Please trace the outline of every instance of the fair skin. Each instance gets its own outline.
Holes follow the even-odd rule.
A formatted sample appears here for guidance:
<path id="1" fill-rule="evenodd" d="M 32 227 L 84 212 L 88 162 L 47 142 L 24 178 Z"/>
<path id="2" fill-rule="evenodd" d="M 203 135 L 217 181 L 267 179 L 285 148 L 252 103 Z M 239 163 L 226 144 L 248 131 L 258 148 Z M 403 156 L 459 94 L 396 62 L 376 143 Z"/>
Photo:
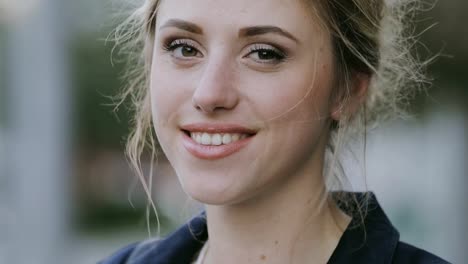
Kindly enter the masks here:
<path id="1" fill-rule="evenodd" d="M 330 119 L 340 119 L 340 113 L 347 110 L 331 98 L 334 80 L 332 47 L 329 34 L 319 26 L 310 9 L 299 1 L 283 0 L 196 0 L 163 1 L 158 11 L 153 51 L 150 86 L 154 127 L 162 148 L 175 170 L 184 189 L 189 196 L 205 204 L 208 218 L 209 249 L 204 263 L 326 263 L 351 219 L 328 201 L 323 202 L 325 186 L 322 174 L 325 147 L 328 139 Z M 190 133 L 209 132 L 213 141 L 216 134 L 231 133 L 243 134 L 247 138 L 236 143 L 210 146 L 190 138 Z M 362 99 L 367 81 L 361 81 L 349 107 L 353 110 Z M 229 146 L 241 146 L 236 152 L 221 155 Z"/>

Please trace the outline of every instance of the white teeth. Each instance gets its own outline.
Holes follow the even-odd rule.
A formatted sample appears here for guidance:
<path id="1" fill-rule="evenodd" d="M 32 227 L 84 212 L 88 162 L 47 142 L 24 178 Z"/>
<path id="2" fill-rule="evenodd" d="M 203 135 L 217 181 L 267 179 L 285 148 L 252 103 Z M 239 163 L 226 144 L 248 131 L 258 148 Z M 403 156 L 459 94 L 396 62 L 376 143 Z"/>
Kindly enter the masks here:
<path id="1" fill-rule="evenodd" d="M 235 133 L 232 134 L 228 133 L 223 134 L 217 133 L 211 134 L 204 132 L 205 133 L 197 132 L 190 132 L 190 137 L 196 142 L 203 145 L 214 145 L 216 146 L 229 144 L 236 141 L 247 138 L 248 136 L 247 134 L 243 134 Z"/>
<path id="2" fill-rule="evenodd" d="M 232 139 L 232 138 L 233 137 L 228 134 L 224 134 L 222 138 L 222 142 L 223 144 L 227 144 L 231 143 Z"/>
<path id="3" fill-rule="evenodd" d="M 212 145 L 217 145 L 217 146 L 222 144 L 222 136 L 219 134 L 214 134 L 213 136 L 212 134 L 211 141 Z"/>
<path id="4" fill-rule="evenodd" d="M 200 143 L 204 145 L 211 145 L 211 138 L 209 134 L 205 133 L 203 133 L 201 138 L 201 142 Z"/>

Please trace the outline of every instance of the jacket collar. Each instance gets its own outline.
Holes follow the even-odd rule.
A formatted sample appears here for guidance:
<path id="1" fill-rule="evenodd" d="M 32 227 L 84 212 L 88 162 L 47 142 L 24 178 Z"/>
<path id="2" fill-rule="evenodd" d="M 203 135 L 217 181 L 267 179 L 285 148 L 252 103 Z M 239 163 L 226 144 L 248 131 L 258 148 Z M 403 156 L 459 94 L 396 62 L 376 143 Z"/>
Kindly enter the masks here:
<path id="1" fill-rule="evenodd" d="M 383 211 L 376 199 L 374 193 L 356 193 L 357 199 L 363 201 L 364 197 L 368 194 L 368 200 L 367 205 L 368 209 L 367 214 L 364 219 L 364 225 L 360 219 L 353 219 L 349 226 L 343 234 L 339 242 L 328 263 L 333 264 L 356 263 L 375 263 L 390 264 L 391 262 L 399 240 L 399 233 L 393 226 Z M 202 212 L 176 231 L 166 238 L 158 242 L 156 247 L 149 251 L 143 258 L 139 258 L 142 263 L 160 264 L 177 263 L 192 263 L 194 257 L 201 249 L 208 237 L 206 222 L 206 214 Z M 345 212 L 346 208 L 340 206 Z"/>
<path id="2" fill-rule="evenodd" d="M 331 264 L 357 263 L 377 263 L 388 264 L 392 263 L 393 256 L 398 244 L 400 238 L 399 233 L 393 226 L 379 204 L 374 194 L 370 193 L 356 193 L 358 201 L 363 201 L 367 195 L 367 213 L 364 218 L 364 225 L 361 219 L 354 218 L 343 234 L 339 242 L 328 263 Z M 346 212 L 346 208 L 341 208 Z"/>

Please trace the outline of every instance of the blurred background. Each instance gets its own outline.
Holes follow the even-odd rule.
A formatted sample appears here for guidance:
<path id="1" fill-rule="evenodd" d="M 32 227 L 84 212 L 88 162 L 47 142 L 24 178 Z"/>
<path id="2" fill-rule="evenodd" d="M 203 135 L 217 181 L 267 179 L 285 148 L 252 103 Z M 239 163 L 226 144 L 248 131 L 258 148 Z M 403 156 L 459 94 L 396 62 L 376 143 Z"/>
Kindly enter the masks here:
<path id="1" fill-rule="evenodd" d="M 129 115 L 123 108 L 114 112 L 109 98 L 120 90 L 123 65 L 111 62 L 112 44 L 104 41 L 115 25 L 115 16 L 121 4 L 115 0 L 86 0 L 74 1 L 52 0 L 0 0 L 0 263 L 49 263 L 95 263 L 121 246 L 148 237 L 145 214 L 146 201 L 142 191 L 127 163 L 123 153 L 125 138 L 129 131 Z M 468 84 L 468 29 L 465 25 L 468 2 L 452 0 L 439 2 L 418 18 L 420 29 L 430 28 L 421 35 L 421 40 L 432 54 L 443 53 L 428 69 L 435 82 L 427 94 L 418 95 L 414 103 L 414 114 L 411 118 L 390 123 L 371 133 L 368 139 L 367 154 L 367 183 L 357 176 L 354 184 L 357 190 L 365 185 L 376 194 L 389 217 L 400 231 L 403 240 L 432 252 L 454 263 L 466 263 L 468 259 L 468 181 L 467 172 Z M 197 208 L 183 194 L 169 165 L 162 158 L 154 179 L 155 197 L 160 215 L 163 235 L 187 219 Z M 427 55 L 426 49 L 420 49 L 423 55 Z"/>

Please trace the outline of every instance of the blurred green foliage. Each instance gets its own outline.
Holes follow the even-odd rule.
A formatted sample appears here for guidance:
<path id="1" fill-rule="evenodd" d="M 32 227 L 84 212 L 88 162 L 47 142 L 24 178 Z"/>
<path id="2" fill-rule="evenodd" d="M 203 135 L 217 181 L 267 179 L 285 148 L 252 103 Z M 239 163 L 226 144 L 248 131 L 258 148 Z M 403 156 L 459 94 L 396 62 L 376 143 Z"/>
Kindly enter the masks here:
<path id="1" fill-rule="evenodd" d="M 121 149 L 129 130 L 129 113 L 122 106 L 118 111 L 114 111 L 115 103 L 113 99 L 119 92 L 123 84 L 120 75 L 123 71 L 122 64 L 116 64 L 112 65 L 111 60 L 112 43 L 106 43 L 94 35 L 77 38 L 72 47 L 73 52 L 72 57 L 73 64 L 72 69 L 73 82 L 76 89 L 77 133 L 78 139 L 78 146 L 84 146 L 89 149 L 97 148 L 116 149 Z"/>
<path id="2" fill-rule="evenodd" d="M 98 204 L 91 202 L 82 206 L 82 210 L 80 212 L 77 223 L 79 229 L 89 233 L 100 233 L 113 232 L 117 229 L 121 230 L 122 228 L 134 229 L 139 226 L 142 230 L 146 228 L 146 208 L 141 207 L 133 208 L 129 206 L 116 203 L 100 203 Z M 163 235 L 169 230 L 173 228 L 171 221 L 166 217 L 161 209 L 158 209 L 158 213 L 161 231 L 161 235 Z M 156 231 L 157 222 L 152 213 L 150 222 L 152 231 Z"/>
<path id="3" fill-rule="evenodd" d="M 435 61 L 430 64 L 427 70 L 428 74 L 433 80 L 432 86 L 429 91 L 429 97 L 425 94 L 421 95 L 423 100 L 440 102 L 446 104 L 459 104 L 468 112 L 468 105 L 465 103 L 468 98 L 468 74 L 466 74 L 466 68 L 468 64 L 468 29 L 465 25 L 466 19 L 466 11 L 468 7 L 468 2 L 464 1 L 437 1 L 432 8 L 420 13 L 416 21 L 419 21 L 415 32 L 420 32 L 420 42 L 418 50 L 420 58 L 428 58 L 432 56 L 436 56 Z"/>
<path id="4" fill-rule="evenodd" d="M 123 152 L 126 135 L 129 133 L 129 113 L 123 106 L 116 111 L 113 98 L 122 90 L 123 83 L 119 75 L 123 72 L 122 64 L 111 64 L 112 43 L 105 43 L 99 35 L 90 34 L 88 35 L 76 36 L 71 46 L 72 77 L 75 99 L 75 112 L 76 124 L 75 143 L 80 153 L 92 153 L 97 150 L 112 150 Z M 133 208 L 126 204 L 115 203 L 102 198 L 86 195 L 86 189 L 78 190 L 82 197 L 78 202 L 76 224 L 77 229 L 85 232 L 98 233 L 113 232 L 117 229 L 126 228 L 145 228 L 145 208 Z M 86 154 L 80 158 L 87 159 Z M 85 171 L 78 172 L 85 173 Z"/>
<path id="5" fill-rule="evenodd" d="M 76 117 L 77 121 L 75 125 L 77 129 L 76 138 L 77 147 L 84 153 L 90 153 L 96 150 L 115 150 L 124 154 L 124 144 L 129 131 L 130 114 L 124 103 L 116 112 L 113 98 L 118 95 L 124 85 L 121 75 L 124 71 L 124 63 L 117 63 L 113 64 L 111 60 L 113 43 L 106 43 L 101 36 L 91 34 L 77 37 L 72 46 L 72 81 L 74 85 Z M 132 207 L 127 204 L 107 199 L 85 195 L 79 201 L 76 222 L 76 227 L 81 231 L 93 233 L 111 233 L 121 229 L 146 230 L 146 209 L 144 204 L 139 203 Z M 159 218 L 161 225 L 161 234 L 165 234 L 169 230 L 174 228 L 173 224 L 164 214 L 163 209 L 158 209 Z M 152 213 L 151 224 L 152 231 L 156 231 L 156 221 Z M 86 193 L 86 190 L 78 190 L 82 193 Z"/>

